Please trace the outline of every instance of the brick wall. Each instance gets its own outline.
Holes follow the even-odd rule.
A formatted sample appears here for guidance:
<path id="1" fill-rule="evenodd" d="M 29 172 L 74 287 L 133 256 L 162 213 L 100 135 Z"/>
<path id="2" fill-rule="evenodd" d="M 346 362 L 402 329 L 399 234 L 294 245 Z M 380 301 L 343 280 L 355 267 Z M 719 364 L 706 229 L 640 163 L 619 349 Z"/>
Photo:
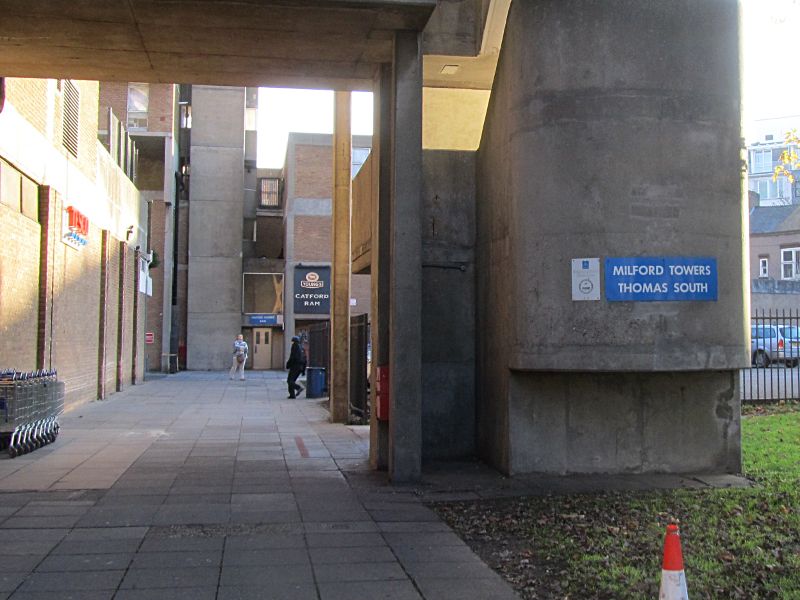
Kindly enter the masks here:
<path id="1" fill-rule="evenodd" d="M 132 384 L 135 339 L 134 334 L 134 293 L 135 295 L 134 280 L 138 266 L 134 264 L 135 251 L 126 247 L 120 247 L 120 267 L 122 271 L 120 281 L 121 288 L 119 297 L 122 305 L 120 329 L 122 334 L 121 340 L 117 340 L 121 345 L 121 351 L 119 357 L 119 378 L 122 388 Z"/>
<path id="2" fill-rule="evenodd" d="M 351 280 L 351 298 L 356 298 L 356 306 L 351 307 L 351 315 L 365 314 L 369 314 L 371 302 L 371 280 L 370 275 L 352 275 Z"/>
<path id="3" fill-rule="evenodd" d="M 47 136 L 47 123 L 48 117 L 47 112 L 48 104 L 47 100 L 48 86 L 48 80 L 44 79 L 10 78 L 6 78 L 6 98 L 24 118 L 43 135 Z"/>
<path id="4" fill-rule="evenodd" d="M 52 248 L 52 286 L 49 295 L 51 329 L 49 343 L 49 351 L 45 366 L 58 369 L 59 376 L 66 384 L 66 401 L 68 405 L 89 401 L 97 398 L 98 380 L 98 328 L 100 309 L 100 274 L 101 232 L 95 225 L 90 223 L 88 244 L 79 250 L 74 249 L 59 241 L 63 215 L 61 200 L 56 195 L 51 224 L 54 242 Z"/>
<path id="5" fill-rule="evenodd" d="M 144 352 L 149 370 L 160 370 L 161 356 L 161 346 L 163 339 L 163 313 L 165 308 L 163 304 L 164 279 L 165 271 L 163 261 L 165 253 L 165 229 L 168 216 L 168 207 L 161 201 L 157 199 L 151 203 L 151 224 L 150 247 L 158 253 L 160 263 L 158 267 L 151 269 L 152 285 L 152 296 L 148 297 L 144 296 L 146 307 L 146 318 L 145 331 L 154 333 L 154 343 L 145 345 Z M 170 280 L 166 285 L 172 285 Z M 165 309 L 170 310 L 169 305 Z"/>
<path id="6" fill-rule="evenodd" d="M 171 84 L 150 84 L 150 89 L 148 111 L 148 131 L 153 132 L 171 132 L 174 118 L 174 86 Z"/>
<path id="7" fill-rule="evenodd" d="M 294 179 L 294 198 L 331 198 L 333 187 L 333 158 L 331 146 L 320 146 L 297 144 L 295 148 L 295 163 L 292 171 Z"/>
<path id="8" fill-rule="evenodd" d="M 146 313 L 145 304 L 146 295 L 138 292 L 138 278 L 135 276 L 138 271 L 138 259 L 135 255 L 135 253 L 131 253 L 133 256 L 132 260 L 134 277 L 134 287 L 131 293 L 135 299 L 135 318 L 134 337 L 131 343 L 134 351 L 134 364 L 132 365 L 133 379 L 134 384 L 142 383 L 144 379 L 145 359 L 144 361 L 145 351 L 144 337 L 145 327 L 145 317 Z"/>
<path id="9" fill-rule="evenodd" d="M 174 101 L 173 84 L 150 84 L 149 91 L 147 132 L 171 132 L 173 123 Z M 110 107 L 119 120 L 125 125 L 127 124 L 127 108 L 128 82 L 102 82 L 100 86 L 100 122 L 104 124 L 106 111 Z"/>
<path id="10" fill-rule="evenodd" d="M 126 263 L 124 309 L 120 323 L 120 241 L 90 223 L 88 244 L 77 251 L 61 241 L 63 203 L 58 195 L 43 186 L 40 195 L 40 212 L 42 247 L 48 256 L 39 263 L 37 283 L 39 291 L 39 368 L 58 368 L 59 378 L 66 383 L 66 402 L 68 407 L 114 393 L 119 372 L 125 385 L 132 382 L 134 346 L 133 323 L 135 253 L 128 249 Z M 123 346 L 119 349 L 117 344 L 120 327 L 124 330 Z M 99 385 L 101 370 L 105 388 Z M 103 236 L 107 250 L 104 256 Z M 143 314 L 143 301 L 138 310 Z M 31 330 L 35 339 L 36 325 Z M 102 356 L 104 371 L 100 368 Z M 137 341 L 141 347 L 141 334 Z"/>
<path id="11" fill-rule="evenodd" d="M 36 369 L 38 304 L 39 243 L 40 227 L 38 223 L 24 216 L 19 211 L 0 204 L 0 235 L 3 242 L 0 246 L 0 368 L 14 368 L 24 370 Z"/>
<path id="12" fill-rule="evenodd" d="M 331 216 L 317 216 L 297 215 L 294 219 L 294 259 L 300 261 L 330 261 L 332 252 L 331 221 Z"/>
<path id="13" fill-rule="evenodd" d="M 119 246 L 110 234 L 108 239 L 107 262 L 106 266 L 107 288 L 105 307 L 105 339 L 104 348 L 105 366 L 104 370 L 105 392 L 106 397 L 116 391 L 117 375 L 117 351 L 119 308 L 119 297 L 120 281 L 119 277 L 120 269 L 120 255 Z M 101 306 L 101 315 L 104 308 Z"/>
<path id="14" fill-rule="evenodd" d="M 77 163 L 81 171 L 92 181 L 96 180 L 97 162 L 97 139 L 98 117 L 98 81 L 73 81 L 80 93 L 79 143 Z M 57 135 L 61 132 L 59 128 Z"/>
<path id="15" fill-rule="evenodd" d="M 127 120 L 127 83 L 113 82 L 103 82 L 100 84 L 99 101 L 99 121 L 102 125 L 106 123 L 106 116 L 108 108 L 111 108 L 116 117 L 124 124 Z"/>
<path id="16" fill-rule="evenodd" d="M 135 184 L 140 191 L 163 191 L 164 187 L 164 156 L 163 149 L 158 158 L 152 157 L 140 152 L 138 161 Z"/>

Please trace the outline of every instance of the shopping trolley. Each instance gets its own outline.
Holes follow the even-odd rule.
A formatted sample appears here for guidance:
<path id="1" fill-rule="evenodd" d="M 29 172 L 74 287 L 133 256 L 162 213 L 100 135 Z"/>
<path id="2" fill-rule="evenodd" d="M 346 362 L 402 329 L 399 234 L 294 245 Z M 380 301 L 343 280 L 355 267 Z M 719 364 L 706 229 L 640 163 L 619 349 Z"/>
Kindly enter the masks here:
<path id="1" fill-rule="evenodd" d="M 6 448 L 11 458 L 30 452 L 55 440 L 59 431 L 58 418 L 64 409 L 64 383 L 57 380 L 57 372 L 53 370 L 42 370 L 30 372 L 8 371 L 0 371 L 0 448 Z"/>

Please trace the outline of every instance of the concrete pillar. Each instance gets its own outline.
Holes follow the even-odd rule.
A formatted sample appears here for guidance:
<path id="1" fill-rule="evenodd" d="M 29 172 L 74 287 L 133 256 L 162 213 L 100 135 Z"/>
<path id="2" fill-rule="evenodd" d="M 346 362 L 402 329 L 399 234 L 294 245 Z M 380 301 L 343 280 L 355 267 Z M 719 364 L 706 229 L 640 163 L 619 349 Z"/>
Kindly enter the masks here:
<path id="1" fill-rule="evenodd" d="M 376 407 L 377 366 L 389 366 L 389 349 L 390 233 L 391 152 L 392 94 L 392 66 L 386 63 L 381 69 L 373 89 L 374 118 L 372 157 L 373 178 L 371 240 L 371 312 L 372 370 L 370 375 L 371 387 L 371 406 Z M 377 411 L 372 409 L 370 420 L 370 464 L 373 469 L 384 470 L 388 469 L 389 435 L 388 421 L 377 420 Z"/>
<path id="2" fill-rule="evenodd" d="M 332 422 L 346 423 L 349 416 L 349 344 L 350 325 L 349 314 L 351 267 L 351 157 L 352 153 L 351 118 L 351 92 L 335 92 L 333 147 L 334 186 L 332 208 L 332 266 L 331 315 L 330 412 Z"/>
<path id="3" fill-rule="evenodd" d="M 244 192 L 244 131 L 245 87 L 192 86 L 192 108 L 193 120 L 190 151 L 190 200 L 188 206 L 187 365 L 190 370 L 208 370 L 229 368 L 231 341 L 241 332 L 242 272 L 242 247 Z"/>
<path id="4" fill-rule="evenodd" d="M 640 2 L 633 0 L 541 0 L 512 2 L 478 158 L 478 263 L 479 441 L 483 457 L 509 473 L 547 472 L 574 473 L 739 471 L 740 465 L 738 369 L 747 366 L 746 285 L 742 267 L 746 239 L 741 162 L 738 8 L 736 1 Z M 599 276 L 599 299 L 573 302 L 571 259 L 594 257 L 600 260 L 628 257 L 713 257 L 718 269 L 718 296 L 704 301 L 615 301 Z"/>
<path id="5" fill-rule="evenodd" d="M 398 482 L 417 480 L 421 473 L 421 224 L 422 120 L 422 66 L 419 33 L 410 31 L 396 32 L 394 41 L 392 171 L 390 209 L 391 228 L 390 339 L 390 364 L 389 469 L 391 480 Z"/>

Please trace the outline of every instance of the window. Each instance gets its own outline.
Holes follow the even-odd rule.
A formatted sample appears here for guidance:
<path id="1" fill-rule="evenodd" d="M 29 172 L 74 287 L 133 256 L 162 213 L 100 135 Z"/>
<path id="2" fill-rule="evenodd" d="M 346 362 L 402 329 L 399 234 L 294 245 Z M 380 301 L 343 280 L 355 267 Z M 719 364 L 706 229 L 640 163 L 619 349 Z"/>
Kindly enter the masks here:
<path id="1" fill-rule="evenodd" d="M 775 327 L 769 326 L 752 326 L 751 329 L 751 338 L 758 339 L 769 339 L 777 337 L 777 333 Z"/>
<path id="2" fill-rule="evenodd" d="M 149 84 L 145 83 L 128 83 L 127 111 L 127 125 L 128 129 L 146 129 L 148 125 L 149 89 Z"/>
<path id="3" fill-rule="evenodd" d="M 80 95 L 79 91 L 72 81 L 66 79 L 63 83 L 63 111 L 62 134 L 62 145 L 71 154 L 77 158 L 78 154 L 79 138 L 80 104 Z"/>
<path id="4" fill-rule="evenodd" d="M 750 172 L 753 173 L 771 172 L 773 167 L 772 158 L 772 149 L 766 150 L 752 150 L 750 153 Z"/>
<path id="5" fill-rule="evenodd" d="M 260 181 L 260 207 L 277 208 L 281 206 L 280 185 L 280 178 L 262 178 Z"/>
<path id="6" fill-rule="evenodd" d="M 192 116 L 191 105 L 181 103 L 180 108 L 180 128 L 185 129 L 191 129 L 192 125 Z"/>
<path id="7" fill-rule="evenodd" d="M 800 279 L 800 248 L 786 248 L 781 250 L 781 278 L 785 280 Z"/>
<path id="8" fill-rule="evenodd" d="M 775 181 L 771 178 L 760 178 L 749 181 L 749 189 L 758 193 L 762 200 L 790 199 L 790 185 L 787 179 L 782 177 Z"/>
<path id="9" fill-rule="evenodd" d="M 759 278 L 767 278 L 769 275 L 768 262 L 769 262 L 767 257 L 760 257 L 759 260 Z"/>

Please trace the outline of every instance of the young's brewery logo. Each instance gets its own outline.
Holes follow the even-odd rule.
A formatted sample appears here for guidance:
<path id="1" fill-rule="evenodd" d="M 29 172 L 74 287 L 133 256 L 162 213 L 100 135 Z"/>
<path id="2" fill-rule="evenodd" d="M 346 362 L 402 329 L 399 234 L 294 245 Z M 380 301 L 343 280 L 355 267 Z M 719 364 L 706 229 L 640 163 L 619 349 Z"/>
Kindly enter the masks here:
<path id="1" fill-rule="evenodd" d="M 301 287 L 306 288 L 315 289 L 324 287 L 324 282 L 320 280 L 320 277 L 318 273 L 312 271 L 307 273 L 304 278 L 300 283 Z"/>

